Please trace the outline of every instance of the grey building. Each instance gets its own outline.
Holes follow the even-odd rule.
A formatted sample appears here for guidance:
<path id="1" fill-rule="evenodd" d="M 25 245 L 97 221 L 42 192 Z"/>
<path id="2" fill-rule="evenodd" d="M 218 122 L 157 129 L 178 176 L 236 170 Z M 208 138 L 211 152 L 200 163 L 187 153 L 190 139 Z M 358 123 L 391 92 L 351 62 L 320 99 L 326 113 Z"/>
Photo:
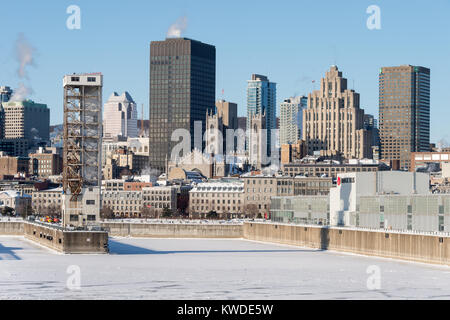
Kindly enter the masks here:
<path id="1" fill-rule="evenodd" d="M 191 149 L 194 149 L 194 122 L 202 121 L 202 136 L 205 129 L 205 118 L 208 111 L 213 111 L 215 103 L 215 84 L 216 50 L 214 46 L 186 38 L 169 38 L 164 41 L 153 41 L 150 45 L 150 99 L 149 104 L 150 108 L 149 115 L 150 166 L 163 172 L 166 167 L 166 160 L 170 158 L 172 149 L 178 142 L 171 142 L 171 135 L 177 129 L 187 129 L 191 135 Z"/>

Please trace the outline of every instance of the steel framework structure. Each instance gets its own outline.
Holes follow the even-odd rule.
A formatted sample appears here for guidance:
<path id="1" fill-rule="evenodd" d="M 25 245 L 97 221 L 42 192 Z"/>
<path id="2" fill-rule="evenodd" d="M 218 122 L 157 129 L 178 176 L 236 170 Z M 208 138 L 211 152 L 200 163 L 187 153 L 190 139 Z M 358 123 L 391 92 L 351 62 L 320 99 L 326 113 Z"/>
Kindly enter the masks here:
<path id="1" fill-rule="evenodd" d="M 84 74 L 82 75 L 70 75 L 65 77 L 64 82 L 64 121 L 63 152 L 64 158 L 63 183 L 64 193 L 72 195 L 70 201 L 77 201 L 84 187 L 95 186 L 101 186 L 101 148 L 102 126 L 102 78 L 101 74 Z M 97 77 L 101 78 L 98 80 L 91 80 Z"/>

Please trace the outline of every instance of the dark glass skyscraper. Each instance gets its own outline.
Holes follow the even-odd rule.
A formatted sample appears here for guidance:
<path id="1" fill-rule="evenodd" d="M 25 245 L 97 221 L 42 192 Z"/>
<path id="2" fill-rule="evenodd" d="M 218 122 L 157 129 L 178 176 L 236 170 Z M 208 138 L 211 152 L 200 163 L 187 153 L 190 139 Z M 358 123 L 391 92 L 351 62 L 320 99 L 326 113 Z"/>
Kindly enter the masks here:
<path id="1" fill-rule="evenodd" d="M 215 76 L 216 52 L 214 46 L 186 38 L 168 38 L 164 41 L 153 41 L 150 45 L 150 120 L 149 132 L 150 154 L 150 167 L 162 171 L 166 168 L 166 158 L 170 160 L 172 148 L 179 142 L 172 142 L 171 137 L 174 130 L 182 128 L 187 129 L 191 135 L 191 149 L 194 149 L 194 121 L 202 121 L 202 135 L 205 129 L 206 114 L 208 110 L 214 110 L 215 104 Z"/>
<path id="2" fill-rule="evenodd" d="M 379 119 L 380 127 L 379 132 L 380 136 L 381 158 L 384 160 L 399 160 L 401 169 L 409 169 L 411 152 L 424 152 L 429 151 L 430 147 L 430 69 L 424 67 L 407 65 L 392 67 L 382 67 L 379 74 Z"/>

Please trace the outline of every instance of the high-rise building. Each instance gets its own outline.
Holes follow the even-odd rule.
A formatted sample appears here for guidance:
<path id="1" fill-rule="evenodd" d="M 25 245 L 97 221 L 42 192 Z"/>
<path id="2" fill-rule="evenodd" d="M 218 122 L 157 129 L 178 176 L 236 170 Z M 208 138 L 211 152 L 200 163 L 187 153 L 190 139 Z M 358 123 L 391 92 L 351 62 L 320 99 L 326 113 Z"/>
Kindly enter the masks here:
<path id="1" fill-rule="evenodd" d="M 26 100 L 22 101 L 12 101 L 3 103 L 4 113 L 4 139 L 27 139 L 30 146 L 34 145 L 42 141 L 49 141 L 50 115 L 50 111 L 46 104 L 42 104 L 36 103 L 30 100 Z"/>
<path id="2" fill-rule="evenodd" d="M 364 129 L 364 110 L 359 107 L 360 95 L 353 90 L 347 89 L 347 79 L 342 77 L 342 72 L 338 70 L 338 66 L 331 66 L 330 70 L 326 72 L 325 77 L 321 79 L 321 89 L 313 92 L 308 95 L 308 106 L 303 112 L 303 138 L 307 143 L 309 155 L 318 150 L 328 155 L 339 154 L 348 159 L 372 158 L 372 154 L 370 131 Z"/>
<path id="3" fill-rule="evenodd" d="M 103 136 L 106 138 L 110 138 L 118 136 L 134 138 L 138 136 L 137 121 L 137 111 L 136 104 L 128 92 L 124 92 L 120 97 L 115 91 L 104 105 L 103 120 Z"/>
<path id="4" fill-rule="evenodd" d="M 267 155 L 270 155 L 271 147 L 271 139 L 272 129 L 276 129 L 276 83 L 270 81 L 266 76 L 255 74 L 253 74 L 251 80 L 247 80 L 247 132 L 248 140 L 251 127 L 251 122 L 254 115 L 264 115 L 265 122 L 264 127 L 267 131 L 267 136 L 266 140 L 267 146 Z M 247 148 L 250 152 L 250 144 L 248 143 Z"/>
<path id="5" fill-rule="evenodd" d="M 201 147 L 203 148 L 202 138 L 205 128 L 205 118 L 208 111 L 213 111 L 215 99 L 215 81 L 216 51 L 214 46 L 186 38 L 168 38 L 164 41 L 153 41 L 150 45 L 150 102 L 149 123 L 150 166 L 161 171 L 165 170 L 166 160 L 170 160 L 172 148 L 180 141 L 171 141 L 171 137 L 175 130 L 182 129 L 189 131 L 191 140 L 191 150 L 195 148 L 194 139 L 194 122 L 201 121 L 202 132 L 197 133 Z"/>
<path id="6" fill-rule="evenodd" d="M 64 226 L 86 226 L 92 224 L 96 224 L 99 220 L 101 206 L 100 197 L 101 180 L 102 176 L 101 168 L 102 134 L 102 93 L 103 77 L 101 73 L 93 73 L 89 74 L 74 74 L 64 76 L 63 83 L 64 88 L 63 159 L 63 180 L 62 213 Z"/>
<path id="7" fill-rule="evenodd" d="M 400 169 L 410 169 L 410 156 L 411 152 L 424 152 L 429 151 L 430 147 L 430 69 L 424 67 L 407 65 L 392 67 L 384 67 L 380 69 L 379 78 L 379 110 L 381 159 L 391 161 L 400 160 Z"/>
<path id="8" fill-rule="evenodd" d="M 302 117 L 303 111 L 307 106 L 307 97 L 303 96 L 299 96 L 297 97 L 292 97 L 285 100 L 280 106 L 280 145 L 287 144 L 293 144 L 302 138 L 302 133 L 301 135 L 303 116 Z"/>
<path id="9" fill-rule="evenodd" d="M 1 86 L 0 89 L 0 104 L 4 102 L 8 102 L 10 99 L 12 95 L 12 91 L 10 87 L 6 86 Z"/>

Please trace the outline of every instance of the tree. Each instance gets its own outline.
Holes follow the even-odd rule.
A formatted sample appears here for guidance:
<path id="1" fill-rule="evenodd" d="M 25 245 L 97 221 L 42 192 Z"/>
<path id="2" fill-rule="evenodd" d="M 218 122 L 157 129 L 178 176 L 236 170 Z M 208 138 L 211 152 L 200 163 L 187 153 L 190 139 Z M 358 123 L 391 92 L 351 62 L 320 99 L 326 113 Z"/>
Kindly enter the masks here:
<path id="1" fill-rule="evenodd" d="M 258 206 L 255 204 L 247 204 L 246 209 L 246 215 L 250 218 L 255 218 L 256 216 L 259 212 Z"/>
<path id="2" fill-rule="evenodd" d="M 207 218 L 210 219 L 217 219 L 218 217 L 218 215 L 216 211 L 211 210 L 211 212 L 210 210 L 207 214 Z"/>
<path id="3" fill-rule="evenodd" d="M 113 219 L 115 218 L 114 211 L 108 206 L 102 206 L 102 207 L 100 211 L 100 217 L 103 219 Z"/>
<path id="4" fill-rule="evenodd" d="M 167 207 L 166 206 L 163 210 L 162 215 L 163 218 L 168 218 L 172 217 L 172 213 L 171 209 L 170 209 Z"/>
<path id="5" fill-rule="evenodd" d="M 14 209 L 10 207 L 6 206 L 5 206 L 1 208 L 1 211 L 2 215 L 6 215 L 11 216 L 14 211 Z"/>
<path id="6" fill-rule="evenodd" d="M 146 219 L 151 218 L 156 218 L 156 211 L 153 207 L 149 207 L 144 206 L 141 210 L 141 217 Z"/>

